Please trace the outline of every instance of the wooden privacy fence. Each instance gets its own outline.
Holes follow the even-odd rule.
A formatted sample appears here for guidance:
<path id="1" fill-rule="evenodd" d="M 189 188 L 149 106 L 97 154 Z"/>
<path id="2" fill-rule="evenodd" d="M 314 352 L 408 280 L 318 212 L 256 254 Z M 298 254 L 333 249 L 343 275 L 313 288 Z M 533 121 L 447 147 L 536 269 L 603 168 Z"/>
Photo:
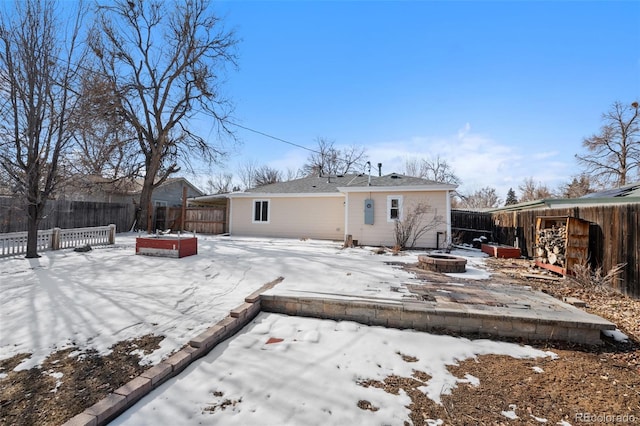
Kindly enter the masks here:
<path id="1" fill-rule="evenodd" d="M 590 263 L 596 267 L 601 267 L 605 273 L 619 264 L 626 264 L 616 288 L 624 293 L 634 297 L 640 297 L 640 203 L 567 208 L 563 209 L 551 209 L 529 210 L 492 213 L 493 227 L 493 241 L 508 245 L 517 245 L 524 256 L 533 258 L 536 238 L 536 218 L 540 216 L 567 216 L 579 218 L 590 222 L 589 236 L 589 245 Z"/>
<path id="2" fill-rule="evenodd" d="M 451 210 L 451 222 L 452 240 L 457 243 L 471 243 L 473 239 L 482 236 L 491 239 L 493 221 L 490 213 L 461 210 Z"/>
<path id="3" fill-rule="evenodd" d="M 207 234 L 221 234 L 227 232 L 226 210 L 225 206 L 210 206 L 206 207 L 188 207 L 184 209 L 185 214 L 184 229 L 182 229 L 182 208 L 179 207 L 175 208 L 158 207 L 156 210 L 155 221 L 155 229 L 164 229 L 179 230 Z"/>
<path id="4" fill-rule="evenodd" d="M 66 229 L 105 226 L 109 224 L 115 224 L 118 230 L 125 231 L 131 229 L 135 216 L 135 205 L 131 203 L 112 203 L 54 200 L 49 200 L 46 205 L 44 214 L 39 224 L 39 229 L 61 228 Z M 24 199 L 15 197 L 0 197 L 0 233 L 19 232 L 27 230 L 27 220 L 26 205 Z"/>
<path id="5" fill-rule="evenodd" d="M 116 225 L 112 224 L 105 226 L 86 228 L 64 229 L 56 228 L 38 231 L 37 246 L 37 251 L 52 250 L 57 250 L 67 248 L 71 248 L 86 245 L 100 245 L 115 244 Z M 0 234 L 0 257 L 26 254 L 27 250 L 27 232 L 16 232 L 12 233 Z"/>

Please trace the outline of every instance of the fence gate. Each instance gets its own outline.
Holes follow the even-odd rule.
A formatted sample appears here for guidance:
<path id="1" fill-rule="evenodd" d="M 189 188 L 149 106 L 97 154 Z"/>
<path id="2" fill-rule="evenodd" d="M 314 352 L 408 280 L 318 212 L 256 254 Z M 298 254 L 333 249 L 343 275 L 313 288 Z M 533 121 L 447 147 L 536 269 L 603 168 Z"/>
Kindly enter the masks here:
<path id="1" fill-rule="evenodd" d="M 163 230 L 167 229 L 167 206 L 155 206 L 153 230 Z"/>

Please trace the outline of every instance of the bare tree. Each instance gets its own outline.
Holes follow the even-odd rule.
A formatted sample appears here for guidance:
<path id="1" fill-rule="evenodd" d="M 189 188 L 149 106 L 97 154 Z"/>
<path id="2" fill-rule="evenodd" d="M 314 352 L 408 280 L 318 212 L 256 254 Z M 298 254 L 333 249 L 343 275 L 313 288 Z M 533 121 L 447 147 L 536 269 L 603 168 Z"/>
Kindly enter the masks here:
<path id="1" fill-rule="evenodd" d="M 394 236 L 396 246 L 400 249 L 413 248 L 421 237 L 428 232 L 445 223 L 443 216 L 438 214 L 437 209 L 432 208 L 430 205 L 420 202 L 406 209 L 406 213 L 399 219 L 394 222 Z"/>
<path id="2" fill-rule="evenodd" d="M 306 175 L 344 175 L 350 173 L 355 173 L 361 171 L 368 157 L 364 147 L 351 146 L 341 149 L 335 147 L 335 142 L 327 140 L 323 138 L 318 138 L 316 150 L 307 158 L 307 162 L 303 165 L 303 170 Z"/>
<path id="3" fill-rule="evenodd" d="M 301 178 L 305 176 L 304 171 L 301 169 L 287 168 L 283 176 L 284 181 L 289 181 Z"/>
<path id="4" fill-rule="evenodd" d="M 13 195 L 14 192 L 13 187 L 14 186 L 12 180 L 10 176 L 5 168 L 0 166 L 0 195 Z"/>
<path id="5" fill-rule="evenodd" d="M 221 194 L 225 194 L 231 192 L 234 188 L 232 184 L 233 179 L 233 175 L 230 173 L 218 173 L 207 180 L 206 186 L 208 193 Z"/>
<path id="6" fill-rule="evenodd" d="M 265 165 L 258 168 L 255 173 L 254 178 L 253 187 L 256 187 L 279 182 L 283 181 L 282 177 L 282 173 L 278 170 Z"/>
<path id="7" fill-rule="evenodd" d="M 591 188 L 590 179 L 587 175 L 582 174 L 578 177 L 573 177 L 572 181 L 564 185 L 562 185 L 559 191 L 563 197 L 568 198 L 578 198 L 593 192 Z"/>
<path id="8" fill-rule="evenodd" d="M 405 161 L 405 175 L 412 176 L 432 180 L 436 182 L 452 184 L 458 185 L 461 184 L 461 180 L 455 173 L 453 169 L 446 160 L 442 158 L 439 155 L 434 158 L 429 157 L 420 159 L 416 158 L 407 158 Z"/>
<path id="9" fill-rule="evenodd" d="M 583 140 L 582 144 L 588 154 L 576 155 L 577 162 L 584 167 L 584 173 L 588 175 L 592 181 L 603 187 L 611 185 L 621 186 L 626 184 L 635 171 L 636 177 L 640 177 L 640 129 L 639 106 L 638 102 L 634 102 L 628 105 L 616 101 L 609 111 L 602 116 L 603 124 L 599 132 Z"/>
<path id="10" fill-rule="evenodd" d="M 554 197 L 553 192 L 545 185 L 540 182 L 536 183 L 532 177 L 527 177 L 529 178 L 525 178 L 523 182 L 518 188 L 520 192 L 520 202 L 525 202 L 538 200 L 550 198 Z"/>
<path id="11" fill-rule="evenodd" d="M 133 177 L 139 174 L 144 163 L 136 141 L 136 134 L 124 119 L 122 112 L 118 108 L 119 102 L 109 81 L 100 74 L 85 68 L 81 80 L 79 104 L 72 118 L 76 130 L 74 135 L 76 151 L 67 163 L 67 168 L 82 175 L 92 175 L 114 180 Z"/>
<path id="12" fill-rule="evenodd" d="M 153 190 L 184 166 L 190 167 L 189 157 L 193 156 L 210 163 L 215 162 L 223 153 L 221 148 L 212 144 L 189 129 L 189 120 L 202 113 L 208 114 L 222 135 L 233 135 L 227 126 L 231 104 L 219 94 L 219 75 L 226 65 L 236 63 L 235 48 L 237 43 L 233 31 L 227 31 L 218 17 L 211 12 L 208 0 L 190 0 L 167 3 L 157 0 L 114 0 L 98 8 L 99 26 L 93 31 L 89 43 L 99 65 L 100 72 L 107 77 L 118 103 L 117 107 L 126 121 L 134 130 L 139 147 L 144 157 L 144 180 L 140 201 L 141 212 L 139 227 L 150 228 L 152 211 L 151 198 Z"/>
<path id="13" fill-rule="evenodd" d="M 458 194 L 461 200 L 458 207 L 468 209 L 475 209 L 496 208 L 500 205 L 502 201 L 497 194 L 495 188 L 485 187 L 468 195 Z"/>
<path id="14" fill-rule="evenodd" d="M 37 230 L 48 199 L 59 183 L 59 165 L 72 143 L 72 130 L 69 119 L 78 99 L 74 90 L 78 73 L 78 64 L 82 62 L 82 53 L 78 49 L 81 24 L 84 13 L 82 4 L 75 10 L 68 28 L 55 15 L 56 5 L 55 1 L 27 0 L 16 1 L 12 20 L 3 12 L 0 17 L 0 164 L 14 184 L 18 193 L 24 196 L 27 206 L 28 221 L 27 258 L 37 258 Z M 64 28 L 70 29 L 64 34 Z"/>
<path id="15" fill-rule="evenodd" d="M 257 171 L 259 167 L 256 162 L 252 160 L 246 161 L 238 167 L 238 175 L 242 184 L 244 190 L 251 188 L 255 185 L 255 179 Z"/>

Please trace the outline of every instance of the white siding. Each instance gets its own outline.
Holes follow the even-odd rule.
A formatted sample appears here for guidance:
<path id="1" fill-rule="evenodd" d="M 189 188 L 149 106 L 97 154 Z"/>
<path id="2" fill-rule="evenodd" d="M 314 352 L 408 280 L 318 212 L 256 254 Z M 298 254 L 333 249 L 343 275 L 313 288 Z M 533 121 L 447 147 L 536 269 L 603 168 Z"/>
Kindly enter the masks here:
<path id="1" fill-rule="evenodd" d="M 418 203 L 427 203 L 433 211 L 425 218 L 424 223 L 432 219 L 435 214 L 441 216 L 442 221 L 436 228 L 426 234 L 416 243 L 416 247 L 429 248 L 436 248 L 436 232 L 444 232 L 440 237 L 440 246 L 449 237 L 446 233 L 447 229 L 447 191 L 411 192 L 375 192 L 371 193 L 351 192 L 347 194 L 347 199 L 348 210 L 346 215 L 348 223 L 347 234 L 351 234 L 354 240 L 358 240 L 358 244 L 375 246 L 382 245 L 390 247 L 395 246 L 394 231 L 394 223 L 387 220 L 388 196 L 402 196 L 402 208 L 401 217 L 404 218 L 409 210 Z M 374 199 L 374 225 L 364 225 L 364 201 L 369 198 Z"/>
<path id="2" fill-rule="evenodd" d="M 340 240 L 344 239 L 344 195 L 338 195 L 334 197 L 270 197 L 264 193 L 252 198 L 231 198 L 231 214 L 230 233 L 234 235 L 243 235 L 292 238 L 306 238 Z M 269 200 L 269 223 L 253 223 L 253 204 L 255 200 Z"/>

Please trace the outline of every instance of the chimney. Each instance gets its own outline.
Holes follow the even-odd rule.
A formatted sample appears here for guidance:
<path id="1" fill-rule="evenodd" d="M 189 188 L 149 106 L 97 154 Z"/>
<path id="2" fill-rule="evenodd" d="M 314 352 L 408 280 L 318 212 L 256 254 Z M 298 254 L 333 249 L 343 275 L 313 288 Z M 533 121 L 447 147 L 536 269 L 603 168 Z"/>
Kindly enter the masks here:
<path id="1" fill-rule="evenodd" d="M 378 170 L 379 176 L 382 176 L 382 163 L 378 163 L 377 166 L 378 166 Z"/>

